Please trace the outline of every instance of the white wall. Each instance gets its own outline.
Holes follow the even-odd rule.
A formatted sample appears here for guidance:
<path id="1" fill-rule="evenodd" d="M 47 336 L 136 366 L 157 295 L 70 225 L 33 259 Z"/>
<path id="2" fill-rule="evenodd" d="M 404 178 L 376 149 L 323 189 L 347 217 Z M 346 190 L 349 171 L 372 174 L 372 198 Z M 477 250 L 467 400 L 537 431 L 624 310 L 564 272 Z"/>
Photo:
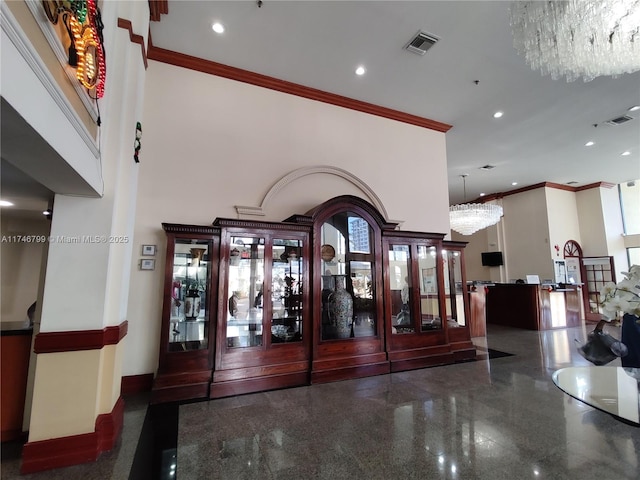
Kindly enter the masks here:
<path id="1" fill-rule="evenodd" d="M 546 204 L 545 189 L 541 188 L 505 197 L 503 201 L 504 215 L 503 222 L 505 246 L 508 250 L 508 268 L 505 274 L 507 281 L 519 278 L 525 279 L 527 274 L 537 274 L 541 280 L 553 278 L 553 264 L 549 251 L 549 231 Z"/>
<path id="2" fill-rule="evenodd" d="M 573 240 L 577 242 L 582 246 L 576 196 L 575 192 L 554 188 L 545 187 L 546 200 L 546 204 L 549 227 L 549 257 L 558 260 L 565 258 L 563 253 L 565 243 L 569 240 Z M 559 248 L 558 252 L 555 248 L 556 244 Z"/>
<path id="3" fill-rule="evenodd" d="M 326 165 L 346 170 L 370 187 L 384 205 L 390 220 L 403 221 L 402 229 L 445 233 L 449 232 L 445 134 L 434 131 L 222 78 L 150 61 L 147 73 L 145 110 L 136 219 L 134 252 L 144 244 L 158 244 L 159 250 L 155 272 L 139 271 L 139 257 L 133 257 L 128 315 L 129 323 L 128 346 L 125 361 L 125 376 L 156 371 L 160 331 L 165 242 L 161 222 L 209 225 L 217 217 L 237 217 L 235 206 L 260 206 L 269 189 L 282 177 L 299 168 Z M 336 195 L 351 194 L 367 199 L 363 192 L 340 176 L 323 173 L 303 177 L 282 189 L 266 208 L 264 220 L 280 221 L 294 213 L 302 213 Z"/>

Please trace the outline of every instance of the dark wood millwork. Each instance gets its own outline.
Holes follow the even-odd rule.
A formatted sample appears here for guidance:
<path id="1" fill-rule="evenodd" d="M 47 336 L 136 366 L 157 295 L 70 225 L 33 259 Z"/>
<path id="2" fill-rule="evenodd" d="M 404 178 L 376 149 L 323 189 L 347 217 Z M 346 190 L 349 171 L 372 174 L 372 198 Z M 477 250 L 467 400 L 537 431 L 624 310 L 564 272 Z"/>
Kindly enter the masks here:
<path id="1" fill-rule="evenodd" d="M 468 360 L 476 356 L 470 337 L 470 316 L 464 271 L 464 242 L 443 242 L 443 234 L 398 231 L 395 223 L 387 222 L 374 206 L 360 198 L 348 195 L 333 198 L 304 214 L 294 215 L 281 222 L 218 218 L 211 227 L 163 224 L 168 239 L 160 359 L 160 367 L 151 393 L 154 403 L 194 398 L 216 398 L 314 383 L 321 383 Z M 204 304 L 197 315 L 178 305 L 183 301 L 194 301 L 191 292 L 195 274 Z M 196 339 L 189 339 L 188 327 L 207 323 Z M 205 286 L 195 273 L 207 271 Z M 411 311 L 411 320 L 403 315 Z"/>
<path id="2" fill-rule="evenodd" d="M 471 339 L 471 323 L 473 319 L 467 292 L 466 270 L 464 252 L 467 242 L 443 241 L 443 262 L 446 268 L 448 284 L 445 288 L 445 301 L 447 305 L 446 311 L 448 339 L 456 361 L 475 359 L 476 351 Z"/>
<path id="3" fill-rule="evenodd" d="M 158 403 L 188 399 L 208 397 L 210 380 L 212 375 L 215 332 L 215 312 L 217 308 L 217 289 L 209 286 L 217 284 L 220 234 L 220 229 L 216 227 L 162 223 L 167 237 L 163 305 L 158 372 L 153 384 L 151 403 Z M 187 320 L 184 311 L 187 299 L 185 297 L 191 285 L 186 285 L 186 280 L 180 280 L 180 269 L 184 269 L 187 274 L 189 269 L 199 268 L 203 264 L 207 264 L 206 278 L 197 280 L 206 284 L 204 304 L 200 306 L 205 317 Z M 189 254 L 190 247 L 207 250 L 203 258 L 197 257 L 198 267 L 190 265 L 196 263 L 193 256 Z"/>
<path id="4" fill-rule="evenodd" d="M 275 223 L 222 219 L 217 219 L 214 224 L 221 228 L 221 263 L 218 287 L 219 293 L 215 368 L 210 388 L 210 397 L 215 398 L 244 393 L 308 384 L 309 359 L 312 333 L 310 315 L 310 226 L 284 223 Z"/>
<path id="5" fill-rule="evenodd" d="M 545 330 L 578 326 L 582 324 L 580 317 L 580 295 L 577 287 L 571 286 L 556 289 L 546 286 L 531 284 L 497 284 L 488 286 L 487 303 L 487 322 L 497 324 L 532 330 Z"/>
<path id="6" fill-rule="evenodd" d="M 320 383 L 390 372 L 390 366 L 385 349 L 384 337 L 384 311 L 382 263 L 382 230 L 396 225 L 387 223 L 377 210 L 366 201 L 352 196 L 342 196 L 331 199 L 306 214 L 313 225 L 313 293 L 313 356 L 311 368 L 311 383 Z M 329 278 L 337 282 L 339 277 L 344 277 L 347 290 L 353 300 L 353 315 L 349 322 L 349 332 L 341 334 L 337 325 L 332 324 L 333 320 L 328 317 L 328 300 L 335 292 L 328 292 L 327 285 L 323 286 L 323 281 Z M 335 254 L 334 258 L 324 257 L 322 245 L 330 245 Z"/>
<path id="7" fill-rule="evenodd" d="M 384 257 L 385 304 L 386 348 L 391 365 L 391 371 L 398 371 L 434 365 L 451 363 L 475 358 L 476 352 L 470 338 L 468 301 L 466 297 L 466 279 L 464 275 L 464 242 L 443 242 L 444 235 L 415 232 L 383 231 Z"/>

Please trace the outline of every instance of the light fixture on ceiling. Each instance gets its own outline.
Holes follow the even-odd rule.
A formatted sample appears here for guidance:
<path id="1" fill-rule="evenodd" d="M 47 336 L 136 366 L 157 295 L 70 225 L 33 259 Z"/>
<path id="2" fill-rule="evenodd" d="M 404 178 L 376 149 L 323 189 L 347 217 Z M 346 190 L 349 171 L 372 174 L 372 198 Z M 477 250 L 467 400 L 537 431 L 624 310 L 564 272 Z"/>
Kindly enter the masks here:
<path id="1" fill-rule="evenodd" d="M 550 74 L 554 81 L 566 75 L 567 81 L 573 81 L 581 77 L 586 81 L 590 81 L 599 76 L 615 76 L 640 70 L 640 0 L 576 0 L 554 1 L 518 1 L 511 4 L 510 15 L 515 47 L 533 69 L 541 71 L 543 75 Z"/>
<path id="2" fill-rule="evenodd" d="M 497 118 L 501 118 L 503 116 L 503 112 L 502 111 L 498 111 L 493 114 L 493 117 L 497 119 Z"/>
<path id="3" fill-rule="evenodd" d="M 621 153 L 621 156 L 627 156 L 631 155 L 631 152 L 629 151 L 625 151 Z"/>
<path id="4" fill-rule="evenodd" d="M 640 105 L 635 105 L 631 107 L 627 110 L 630 112 L 631 112 L 635 111 L 640 110 Z"/>
<path id="5" fill-rule="evenodd" d="M 501 206 L 493 204 L 464 203 L 450 206 L 450 221 L 451 229 L 463 235 L 469 235 L 495 224 L 499 222 L 503 214 L 503 210 Z M 466 178 L 468 175 L 464 174 L 460 176 L 463 178 L 464 197 L 466 202 Z"/>
<path id="6" fill-rule="evenodd" d="M 355 71 L 356 74 L 360 76 L 365 74 L 366 73 L 366 69 L 362 66 L 358 66 Z"/>
<path id="7" fill-rule="evenodd" d="M 220 34 L 224 32 L 225 30 L 224 25 L 218 22 L 214 22 L 212 26 L 212 30 L 216 33 Z"/>
<path id="8" fill-rule="evenodd" d="M 0 200 L 0 206 L 4 207 L 13 206 L 14 204 L 12 202 L 4 200 Z"/>
<path id="9" fill-rule="evenodd" d="M 588 146 L 592 146 L 596 143 L 592 141 L 587 141 L 589 142 L 585 143 L 585 146 L 590 147 Z"/>

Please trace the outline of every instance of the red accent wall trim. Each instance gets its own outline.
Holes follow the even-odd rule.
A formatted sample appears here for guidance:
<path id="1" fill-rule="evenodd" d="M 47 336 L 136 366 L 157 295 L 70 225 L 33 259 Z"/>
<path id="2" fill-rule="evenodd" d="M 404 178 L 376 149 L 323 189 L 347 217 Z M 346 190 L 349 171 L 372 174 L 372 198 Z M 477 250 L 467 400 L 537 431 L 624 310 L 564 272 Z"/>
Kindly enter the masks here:
<path id="1" fill-rule="evenodd" d="M 121 395 L 127 395 L 139 393 L 150 392 L 153 385 L 154 373 L 148 373 L 150 374 L 145 374 L 129 376 L 123 376 L 121 380 Z"/>
<path id="2" fill-rule="evenodd" d="M 144 40 L 143 36 L 133 33 L 133 29 L 131 21 L 122 18 L 118 18 L 118 27 L 129 31 L 129 37 L 131 42 L 139 44 L 141 48 L 142 58 L 145 68 L 148 68 L 148 63 Z"/>
<path id="3" fill-rule="evenodd" d="M 36 337 L 34 343 L 34 352 L 37 354 L 45 353 L 66 352 L 88 350 L 98 350 L 102 348 L 106 345 L 114 345 L 119 343 L 122 338 L 127 334 L 128 328 L 128 321 L 124 320 L 119 326 L 110 326 L 100 330 L 71 331 L 59 332 L 40 332 Z"/>
<path id="4" fill-rule="evenodd" d="M 214 62 L 172 51 L 156 47 L 150 43 L 147 55 L 149 59 L 193 70 L 234 80 L 277 91 L 346 108 L 357 111 L 441 132 L 447 132 L 452 126 L 447 124 L 368 103 L 268 76 Z"/>
<path id="5" fill-rule="evenodd" d="M 33 442 L 29 442 L 23 446 L 21 473 L 26 474 L 95 461 L 102 452 L 112 449 L 122 429 L 123 424 L 124 402 L 121 396 L 110 413 L 99 415 L 96 419 L 94 432 L 90 433 Z"/>

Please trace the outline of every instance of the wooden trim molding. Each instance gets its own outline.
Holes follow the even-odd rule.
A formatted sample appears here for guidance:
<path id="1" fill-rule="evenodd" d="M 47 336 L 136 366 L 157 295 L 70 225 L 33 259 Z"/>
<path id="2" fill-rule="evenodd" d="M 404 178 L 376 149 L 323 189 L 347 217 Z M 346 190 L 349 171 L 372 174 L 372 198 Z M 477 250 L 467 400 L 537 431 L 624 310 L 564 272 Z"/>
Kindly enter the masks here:
<path id="1" fill-rule="evenodd" d="M 149 392 L 152 390 L 154 376 L 153 372 L 148 374 L 144 374 L 128 376 L 123 376 L 121 380 L 121 395 L 128 395 L 140 393 Z"/>
<path id="2" fill-rule="evenodd" d="M 368 103 L 268 76 L 191 56 L 157 47 L 150 44 L 147 55 L 149 59 L 188 69 L 222 77 L 281 92 L 381 117 L 441 132 L 447 132 L 452 126 L 447 124 Z"/>
<path id="3" fill-rule="evenodd" d="M 128 321 L 124 320 L 120 325 L 106 327 L 101 330 L 67 331 L 63 332 L 40 332 L 36 337 L 34 343 L 34 350 L 35 354 L 78 351 L 87 350 L 98 350 L 107 345 L 114 345 L 119 343 L 126 335 L 128 331 Z"/>
<path id="4" fill-rule="evenodd" d="M 613 183 L 605 182 L 598 182 L 590 184 L 579 187 L 575 187 L 575 191 L 581 191 L 590 189 L 595 188 L 606 188 L 608 189 L 615 188 L 617 185 Z"/>
<path id="5" fill-rule="evenodd" d="M 569 185 L 550 182 L 543 182 L 516 189 L 506 192 L 495 193 L 478 198 L 469 203 L 485 203 L 491 201 L 500 199 L 504 197 L 540 188 L 551 188 L 568 191 L 573 193 L 594 188 L 612 188 L 616 186 L 616 184 L 605 182 L 598 182 L 578 187 L 574 187 Z"/>
<path id="6" fill-rule="evenodd" d="M 111 450 L 122 430 L 124 410 L 124 400 L 120 396 L 110 413 L 98 415 L 96 419 L 94 432 L 27 443 L 23 446 L 21 473 L 26 474 L 95 461 L 103 451 Z"/>
<path id="7" fill-rule="evenodd" d="M 150 21 L 161 21 L 161 14 L 168 14 L 168 0 L 149 0 L 150 16 Z"/>
<path id="8" fill-rule="evenodd" d="M 129 37 L 131 42 L 139 44 L 141 48 L 142 59 L 146 70 L 148 67 L 148 63 L 146 49 L 145 47 L 144 36 L 133 33 L 133 29 L 131 21 L 122 18 L 118 18 L 117 24 L 119 28 L 123 28 L 129 32 Z"/>

